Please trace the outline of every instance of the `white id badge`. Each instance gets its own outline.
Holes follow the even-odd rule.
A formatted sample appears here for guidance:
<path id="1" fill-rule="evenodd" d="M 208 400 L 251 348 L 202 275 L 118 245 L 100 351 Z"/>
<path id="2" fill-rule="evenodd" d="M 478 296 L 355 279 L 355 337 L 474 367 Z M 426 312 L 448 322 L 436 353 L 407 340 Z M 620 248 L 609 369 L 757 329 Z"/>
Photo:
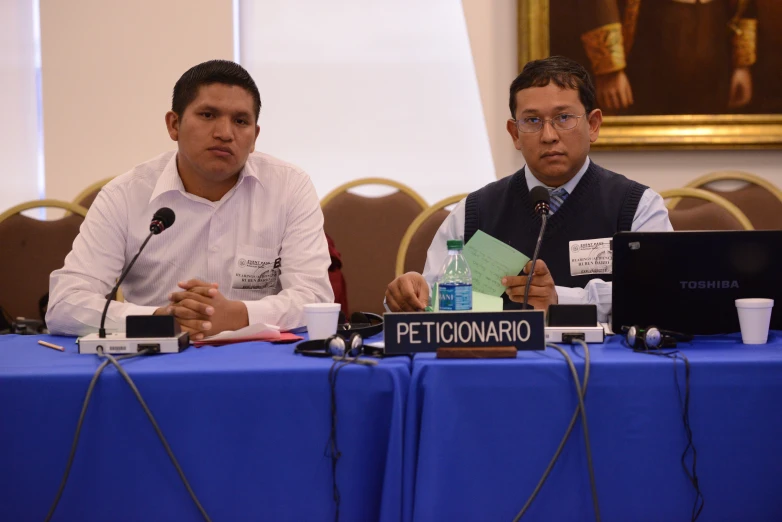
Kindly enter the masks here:
<path id="1" fill-rule="evenodd" d="M 277 251 L 272 249 L 252 248 L 244 248 L 240 247 L 234 260 L 232 280 L 232 289 L 244 289 L 259 290 L 276 288 L 281 270 L 281 258 L 277 255 Z"/>
<path id="2" fill-rule="evenodd" d="M 612 274 L 612 259 L 611 238 L 603 238 L 601 239 L 595 239 L 569 242 L 570 264 L 571 276 L 602 274 Z"/>

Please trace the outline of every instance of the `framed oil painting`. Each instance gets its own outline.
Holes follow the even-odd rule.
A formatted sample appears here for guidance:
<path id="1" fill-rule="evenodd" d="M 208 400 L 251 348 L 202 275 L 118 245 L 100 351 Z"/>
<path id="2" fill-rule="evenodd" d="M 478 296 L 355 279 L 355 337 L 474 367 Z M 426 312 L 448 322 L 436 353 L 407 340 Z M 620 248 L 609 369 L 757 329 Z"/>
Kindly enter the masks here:
<path id="1" fill-rule="evenodd" d="M 589 70 L 595 83 L 599 106 L 604 112 L 604 122 L 596 149 L 695 149 L 782 148 L 782 0 L 518 0 L 519 28 L 519 68 L 530 60 L 553 55 L 564 55 L 577 60 Z"/>

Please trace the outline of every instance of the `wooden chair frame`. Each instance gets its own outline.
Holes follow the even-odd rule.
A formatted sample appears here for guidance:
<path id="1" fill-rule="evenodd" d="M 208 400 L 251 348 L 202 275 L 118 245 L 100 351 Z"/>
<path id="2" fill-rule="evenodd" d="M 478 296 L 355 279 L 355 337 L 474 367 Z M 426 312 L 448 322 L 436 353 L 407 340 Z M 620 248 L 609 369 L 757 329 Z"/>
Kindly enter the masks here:
<path id="1" fill-rule="evenodd" d="M 685 187 L 685 188 L 670 189 L 659 193 L 664 199 L 673 198 L 678 198 L 670 202 L 666 205 L 671 211 L 682 197 L 689 197 L 707 200 L 721 207 L 731 214 L 746 230 L 754 230 L 754 228 L 745 214 L 734 204 L 725 198 L 714 193 L 701 189 Z"/>
<path id="2" fill-rule="evenodd" d="M 458 194 L 440 200 L 424 210 L 410 225 L 406 231 L 401 241 L 397 255 L 395 271 L 396 278 L 404 273 L 404 266 L 407 253 L 411 242 L 414 235 L 427 219 L 440 210 L 457 203 L 468 196 L 466 194 Z"/>

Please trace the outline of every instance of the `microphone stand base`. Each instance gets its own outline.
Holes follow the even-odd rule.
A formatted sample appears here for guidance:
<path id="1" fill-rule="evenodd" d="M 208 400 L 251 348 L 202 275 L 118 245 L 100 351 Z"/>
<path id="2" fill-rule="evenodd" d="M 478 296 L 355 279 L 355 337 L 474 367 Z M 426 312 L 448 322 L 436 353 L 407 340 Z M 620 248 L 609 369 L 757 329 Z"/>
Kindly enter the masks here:
<path id="1" fill-rule="evenodd" d="M 568 326 L 545 327 L 545 341 L 548 343 L 554 343 L 575 344 L 571 341 L 575 339 L 580 339 L 588 343 L 603 343 L 605 338 L 605 332 L 602 326 L 597 324 L 593 327 L 577 326 Z"/>
<path id="2" fill-rule="evenodd" d="M 129 354 L 147 350 L 150 354 L 165 353 L 179 353 L 188 347 L 190 342 L 189 333 L 183 332 L 176 336 L 168 337 L 128 338 L 125 333 L 111 333 L 102 338 L 97 333 L 89 334 L 78 339 L 78 353 L 83 354 L 98 354 L 99 346 L 104 353 L 119 354 Z"/>

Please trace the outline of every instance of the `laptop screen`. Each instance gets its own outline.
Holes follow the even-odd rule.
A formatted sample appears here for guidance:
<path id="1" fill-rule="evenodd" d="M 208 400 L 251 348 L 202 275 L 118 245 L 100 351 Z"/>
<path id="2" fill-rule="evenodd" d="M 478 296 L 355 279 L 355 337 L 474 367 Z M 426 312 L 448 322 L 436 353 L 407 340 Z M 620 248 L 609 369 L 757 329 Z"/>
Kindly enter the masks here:
<path id="1" fill-rule="evenodd" d="M 638 325 L 644 328 L 653 325 L 659 328 L 691 334 L 733 333 L 740 330 L 734 301 L 738 298 L 770 298 L 775 300 L 771 321 L 771 330 L 782 330 L 782 231 L 693 231 L 671 232 L 623 232 L 615 235 L 613 241 L 613 302 L 612 329 L 618 333 L 622 326 Z"/>

